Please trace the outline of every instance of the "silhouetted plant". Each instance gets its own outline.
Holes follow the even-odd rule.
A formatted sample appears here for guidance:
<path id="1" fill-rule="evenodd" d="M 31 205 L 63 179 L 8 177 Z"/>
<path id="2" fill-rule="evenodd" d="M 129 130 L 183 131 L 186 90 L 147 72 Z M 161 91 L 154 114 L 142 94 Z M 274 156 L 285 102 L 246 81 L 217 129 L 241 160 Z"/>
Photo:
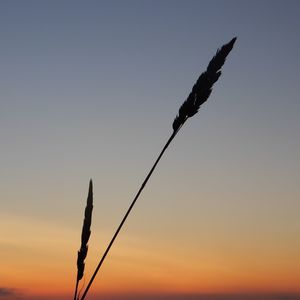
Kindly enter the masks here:
<path id="1" fill-rule="evenodd" d="M 225 62 L 227 56 L 232 49 L 236 40 L 236 36 L 228 43 L 224 45 L 219 49 L 217 51 L 215 55 L 210 62 L 205 72 L 201 74 L 193 87 L 191 92 L 180 108 L 178 114 L 173 123 L 173 132 L 165 145 L 159 155 L 153 166 L 146 177 L 127 211 L 102 257 L 97 266 L 81 298 L 83 300 L 86 296 L 88 291 L 96 276 L 108 253 L 116 238 L 127 218 L 138 198 L 152 174 L 162 156 L 176 135 L 187 120 L 189 118 L 195 115 L 198 111 L 201 105 L 206 102 L 211 93 L 213 84 L 218 80 L 221 74 L 221 69 Z"/>
<path id="2" fill-rule="evenodd" d="M 77 293 L 79 281 L 83 278 L 85 265 L 85 259 L 87 255 L 88 249 L 88 243 L 91 232 L 92 213 L 93 207 L 93 187 L 92 180 L 90 180 L 89 184 L 89 188 L 86 206 L 85 209 L 84 219 L 83 224 L 81 238 L 81 246 L 79 252 L 78 250 L 77 263 L 77 274 L 75 290 L 74 296 L 74 300 L 78 299 L 77 298 Z"/>

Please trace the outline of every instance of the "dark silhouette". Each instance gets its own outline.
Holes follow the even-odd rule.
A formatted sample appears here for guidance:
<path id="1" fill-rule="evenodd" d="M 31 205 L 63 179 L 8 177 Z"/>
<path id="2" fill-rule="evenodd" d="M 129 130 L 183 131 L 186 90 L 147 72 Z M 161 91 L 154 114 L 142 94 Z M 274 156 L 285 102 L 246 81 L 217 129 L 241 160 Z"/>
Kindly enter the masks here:
<path id="1" fill-rule="evenodd" d="M 86 206 L 81 237 L 81 246 L 79 252 L 78 250 L 77 265 L 77 276 L 75 290 L 74 296 L 74 300 L 76 300 L 79 281 L 83 278 L 85 265 L 84 261 L 87 255 L 88 249 L 88 242 L 91 232 L 90 228 L 91 228 L 92 215 L 93 205 L 93 187 L 92 180 L 90 180 L 89 184 L 89 188 Z"/>
<path id="2" fill-rule="evenodd" d="M 211 93 L 213 84 L 217 81 L 221 74 L 221 68 L 225 62 L 227 56 L 232 49 L 237 37 L 235 37 L 228 43 L 224 45 L 219 49 L 218 48 L 216 55 L 212 59 L 209 64 L 206 71 L 202 73 L 193 87 L 191 92 L 186 100 L 179 109 L 179 112 L 173 123 L 173 132 L 165 145 L 141 186 L 121 222 L 95 270 L 81 298 L 81 300 L 85 299 L 87 293 L 97 274 L 109 251 L 121 229 L 132 209 L 142 191 L 147 183 L 159 161 L 174 138 L 188 118 L 191 117 L 197 113 L 200 107 L 208 98 Z"/>
<path id="3" fill-rule="evenodd" d="M 221 74 L 220 68 L 224 65 L 226 57 L 232 49 L 237 37 L 235 37 L 227 44 L 226 44 L 219 49 L 216 54 L 210 62 L 208 66 L 206 71 L 201 74 L 193 87 L 191 92 L 186 100 L 182 105 L 179 110 L 179 112 L 175 119 L 173 123 L 173 130 L 176 131 L 182 126 L 189 117 L 191 117 L 197 113 L 201 105 L 206 102 L 211 93 L 213 84 L 218 80 Z"/>
<path id="4" fill-rule="evenodd" d="M 16 290 L 11 288 L 5 287 L 0 287 L 0 298 L 3 297 L 9 296 L 13 296 L 16 295 Z"/>

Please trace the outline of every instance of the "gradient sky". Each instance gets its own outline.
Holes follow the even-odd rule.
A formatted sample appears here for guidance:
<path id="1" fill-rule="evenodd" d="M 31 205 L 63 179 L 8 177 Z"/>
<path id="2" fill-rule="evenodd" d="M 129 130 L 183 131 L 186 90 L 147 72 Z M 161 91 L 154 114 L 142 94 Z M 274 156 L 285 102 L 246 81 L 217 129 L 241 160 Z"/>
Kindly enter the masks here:
<path id="1" fill-rule="evenodd" d="M 0 299 L 67 299 L 71 299 L 75 282 L 76 259 L 89 178 L 94 180 L 94 213 L 86 273 L 87 281 L 143 178 L 172 130 L 171 126 L 179 107 L 190 91 L 195 81 L 220 46 L 235 36 L 239 38 L 223 69 L 223 73 L 209 100 L 184 127 L 170 147 L 129 218 L 92 288 L 91 294 L 105 294 L 107 299 L 118 293 L 128 300 L 135 295 L 157 295 L 157 300 L 166 295 L 177 295 L 181 299 L 187 299 L 185 295 L 241 293 L 282 295 L 300 293 L 300 159 L 300 89 L 299 80 L 300 58 L 300 1 L 292 1 L 26 1 L 0 0 L 0 167 Z"/>

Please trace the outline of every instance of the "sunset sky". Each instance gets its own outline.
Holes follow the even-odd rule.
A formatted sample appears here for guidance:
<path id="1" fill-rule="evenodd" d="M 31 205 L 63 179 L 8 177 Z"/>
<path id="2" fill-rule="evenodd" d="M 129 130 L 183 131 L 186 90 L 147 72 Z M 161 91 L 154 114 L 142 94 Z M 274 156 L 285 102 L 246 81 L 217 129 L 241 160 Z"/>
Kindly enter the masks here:
<path id="1" fill-rule="evenodd" d="M 300 299 L 300 81 L 300 1 L 277 1 L 179 1 L 173 0 L 129 1 L 30 1 L 0 0 L 0 288 L 0 300 L 63 300 L 72 299 L 75 282 L 77 256 L 89 179 L 94 181 L 94 212 L 85 276 L 87 282 L 138 188 L 162 147 L 172 132 L 172 121 L 196 80 L 220 46 L 237 36 L 237 41 L 224 66 L 222 76 L 216 84 L 209 100 L 182 129 L 168 150 L 133 210 L 95 281 L 87 298 L 96 300 L 167 299 L 216 299 L 207 295 L 221 295 L 218 299 L 227 299 L 225 295 L 251 295 L 256 299 L 261 295 L 270 295 L 270 299 Z"/>

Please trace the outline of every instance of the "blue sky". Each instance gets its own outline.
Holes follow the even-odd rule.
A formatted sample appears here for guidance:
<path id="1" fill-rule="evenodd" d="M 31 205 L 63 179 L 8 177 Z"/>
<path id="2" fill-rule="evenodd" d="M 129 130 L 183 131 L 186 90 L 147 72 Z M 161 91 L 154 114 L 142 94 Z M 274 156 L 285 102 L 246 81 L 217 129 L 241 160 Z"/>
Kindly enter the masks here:
<path id="1" fill-rule="evenodd" d="M 23 175 L 30 181 L 27 170 L 37 173 L 47 171 L 50 176 L 66 178 L 68 168 L 76 173 L 85 169 L 87 174 L 80 174 L 80 180 L 101 173 L 99 166 L 107 173 L 115 158 L 121 169 L 128 171 L 130 165 L 135 163 L 131 156 L 140 160 L 136 164 L 149 159 L 135 174 L 139 178 L 167 136 L 173 119 L 181 103 L 186 97 L 198 75 L 203 71 L 216 49 L 234 36 L 238 36 L 237 48 L 224 69 L 224 75 L 216 87 L 211 100 L 191 123 L 182 137 L 186 141 L 190 141 L 189 134 L 202 146 L 206 144 L 217 134 L 209 151 L 217 151 L 222 147 L 233 160 L 240 158 L 228 152 L 234 151 L 260 163 L 268 163 L 272 169 L 277 164 L 285 164 L 294 179 L 299 171 L 296 159 L 299 147 L 298 94 L 299 40 L 298 1 L 253 1 L 249 2 L 231 1 L 170 1 L 130 1 L 126 2 L 102 1 L 90 1 L 84 5 L 80 2 L 56 1 L 47 2 L 29 1 L 1 1 L 1 123 L 2 157 L 5 168 L 5 177 L 11 183 Z M 100 163 L 99 156 L 109 157 L 113 158 Z M 142 149 L 134 148 L 137 136 Z M 119 161 L 121 152 L 128 157 Z M 198 132 L 208 138 L 197 137 Z M 64 168 L 57 174 L 57 167 Z"/>

